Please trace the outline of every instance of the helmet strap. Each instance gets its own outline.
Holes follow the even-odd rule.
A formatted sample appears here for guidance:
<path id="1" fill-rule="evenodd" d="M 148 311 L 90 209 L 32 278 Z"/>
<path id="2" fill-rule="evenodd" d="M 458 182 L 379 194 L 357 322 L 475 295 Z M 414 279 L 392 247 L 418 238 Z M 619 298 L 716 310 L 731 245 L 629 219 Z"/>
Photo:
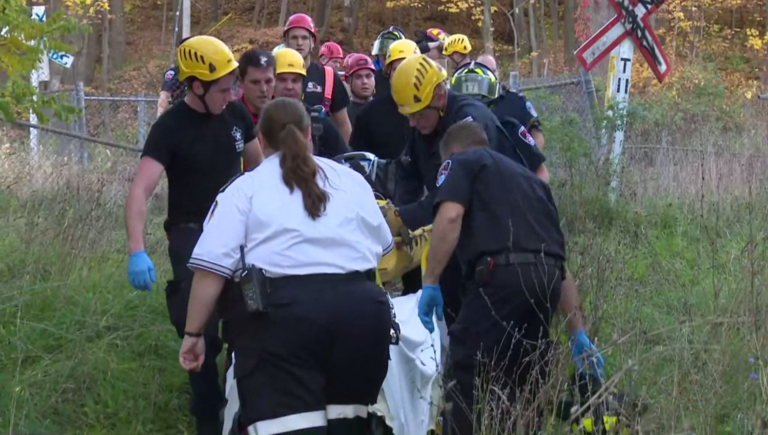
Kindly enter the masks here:
<path id="1" fill-rule="evenodd" d="M 199 95 L 193 91 L 191 94 L 195 96 L 202 104 L 206 114 L 211 114 L 210 109 L 205 99 L 205 97 L 209 91 L 213 83 L 214 82 L 207 82 L 198 80 L 201 85 L 203 89 L 202 95 Z M 189 88 L 193 88 L 192 84 Z"/>

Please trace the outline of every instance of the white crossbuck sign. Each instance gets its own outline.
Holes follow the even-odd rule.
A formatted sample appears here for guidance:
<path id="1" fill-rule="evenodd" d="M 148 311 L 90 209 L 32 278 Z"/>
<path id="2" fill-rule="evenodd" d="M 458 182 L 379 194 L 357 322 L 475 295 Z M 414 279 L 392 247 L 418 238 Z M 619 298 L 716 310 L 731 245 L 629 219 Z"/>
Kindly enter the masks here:
<path id="1" fill-rule="evenodd" d="M 640 50 L 659 82 L 663 81 L 669 73 L 671 68 L 668 60 L 662 49 L 659 41 L 649 23 L 649 17 L 667 0 L 608 0 L 618 14 L 590 38 L 576 51 L 576 56 L 585 70 L 589 71 L 602 60 L 625 39 L 631 35 L 634 41 L 634 45 Z"/>

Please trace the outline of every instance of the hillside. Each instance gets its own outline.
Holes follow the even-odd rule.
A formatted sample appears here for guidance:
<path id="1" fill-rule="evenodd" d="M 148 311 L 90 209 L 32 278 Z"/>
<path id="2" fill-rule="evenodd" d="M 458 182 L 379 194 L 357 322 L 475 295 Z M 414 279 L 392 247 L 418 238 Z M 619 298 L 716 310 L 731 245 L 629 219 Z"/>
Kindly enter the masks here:
<path id="1" fill-rule="evenodd" d="M 767 1 L 730 0 L 726 2 L 701 1 L 697 7 L 690 7 L 677 2 L 668 2 L 653 17 L 651 22 L 675 70 L 679 72 L 689 65 L 709 64 L 715 66 L 727 87 L 761 92 L 760 82 L 766 80 L 767 57 L 765 52 Z M 526 4 L 516 0 L 507 0 L 507 9 L 498 0 L 492 3 L 493 36 L 496 54 L 502 57 L 503 69 L 511 69 L 516 34 L 518 38 L 518 68 L 524 76 L 556 75 L 574 70 L 577 66 L 571 54 L 576 47 L 615 14 L 607 0 L 542 0 L 513 10 L 510 4 Z M 380 29 L 393 24 L 401 26 L 409 36 L 418 28 L 440 27 L 449 32 L 466 33 L 472 40 L 475 52 L 483 50 L 481 26 L 482 2 L 471 3 L 461 0 L 438 0 L 410 2 L 396 1 L 374 3 L 367 0 L 348 0 L 344 2 L 357 10 L 357 19 L 351 18 L 341 2 L 304 0 L 289 2 L 288 13 L 306 12 L 315 17 L 318 27 L 323 27 L 318 12 L 328 6 L 328 26 L 320 42 L 332 39 L 341 43 L 347 51 L 368 51 Z M 159 1 L 138 5 L 129 1 L 125 5 L 125 65 L 109 78 L 110 94 L 155 93 L 163 70 L 170 64 L 175 17 L 175 2 L 166 0 L 164 21 L 164 4 Z M 281 42 L 281 31 L 276 27 L 280 13 L 280 2 L 236 0 L 219 0 L 215 2 L 192 2 L 192 34 L 211 34 L 227 42 L 237 52 L 254 45 L 268 50 Z M 637 79 L 651 85 L 650 71 L 642 64 Z M 218 5 L 218 19 L 212 19 L 212 5 Z M 599 75 L 605 72 L 605 64 L 594 72 Z M 254 6 L 261 9 L 254 20 Z M 349 33 L 350 26 L 357 28 L 353 35 Z M 97 77 L 92 84 L 99 86 Z"/>

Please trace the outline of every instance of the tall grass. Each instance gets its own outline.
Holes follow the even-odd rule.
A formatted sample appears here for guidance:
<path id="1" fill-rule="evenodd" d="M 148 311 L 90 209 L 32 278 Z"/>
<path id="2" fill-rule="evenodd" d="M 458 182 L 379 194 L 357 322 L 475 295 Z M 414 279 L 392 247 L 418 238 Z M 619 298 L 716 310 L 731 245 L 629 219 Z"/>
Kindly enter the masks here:
<path id="1" fill-rule="evenodd" d="M 555 178 L 553 183 L 569 245 L 569 267 L 577 279 L 584 303 L 590 333 L 605 356 L 609 370 L 619 388 L 643 399 L 650 408 L 636 427 L 644 434 L 756 434 L 768 431 L 768 326 L 768 297 L 763 290 L 768 279 L 767 226 L 764 157 L 743 157 L 765 144 L 765 131 L 758 128 L 724 132 L 720 127 L 667 128 L 665 143 L 650 142 L 665 149 L 628 148 L 622 198 L 614 204 L 607 200 L 605 167 L 594 160 L 587 141 L 572 136 L 567 116 L 546 123 L 547 149 Z M 168 434 L 189 433 L 187 379 L 177 364 L 178 341 L 167 318 L 162 288 L 170 273 L 162 227 L 165 200 L 153 201 L 147 229 L 147 251 L 155 262 L 159 282 L 153 294 L 134 291 L 126 280 L 127 256 L 121 209 L 135 159 L 115 155 L 84 170 L 43 155 L 30 167 L 28 155 L 5 148 L 0 163 L 0 338 L 0 430 L 11 433 Z M 568 349 L 559 349 L 559 363 L 545 397 L 551 403 L 560 389 Z M 563 426 L 550 416 L 547 431 L 559 434 Z M 638 132 L 629 145 L 646 144 Z M 727 153 L 738 141 L 740 154 Z"/>

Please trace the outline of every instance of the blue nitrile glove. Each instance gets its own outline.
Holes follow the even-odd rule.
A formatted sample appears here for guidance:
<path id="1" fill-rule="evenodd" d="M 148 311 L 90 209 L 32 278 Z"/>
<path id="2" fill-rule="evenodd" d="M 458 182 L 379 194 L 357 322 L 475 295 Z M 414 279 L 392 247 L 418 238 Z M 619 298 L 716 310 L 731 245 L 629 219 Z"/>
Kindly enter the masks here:
<path id="1" fill-rule="evenodd" d="M 424 285 L 418 307 L 419 319 L 426 329 L 431 333 L 434 331 L 433 315 L 436 315 L 438 321 L 443 321 L 443 298 L 441 292 L 440 285 Z"/>
<path id="2" fill-rule="evenodd" d="M 577 371 L 580 374 L 583 370 L 587 370 L 601 379 L 605 379 L 605 370 L 604 359 L 587 336 L 584 329 L 579 329 L 572 335 L 571 344 L 572 356 L 576 365 Z M 587 369 L 583 368 L 587 362 Z"/>
<path id="3" fill-rule="evenodd" d="M 135 289 L 145 291 L 151 291 L 153 287 L 153 283 L 156 281 L 154 265 L 144 250 L 143 250 L 132 253 L 129 257 L 128 270 L 128 279 L 130 283 Z"/>

